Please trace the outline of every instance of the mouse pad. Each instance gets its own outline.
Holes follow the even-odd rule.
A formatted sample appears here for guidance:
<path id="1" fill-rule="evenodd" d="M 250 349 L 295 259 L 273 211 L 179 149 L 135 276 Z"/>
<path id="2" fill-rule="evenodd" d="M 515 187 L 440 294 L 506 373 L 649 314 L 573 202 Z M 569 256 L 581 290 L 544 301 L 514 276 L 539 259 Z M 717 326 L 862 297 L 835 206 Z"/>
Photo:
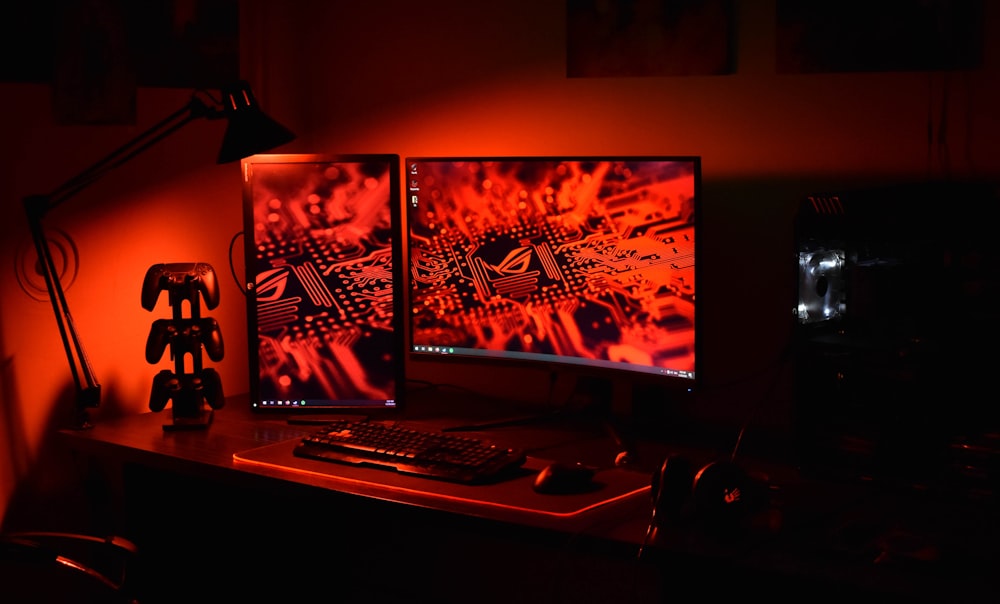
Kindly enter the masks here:
<path id="1" fill-rule="evenodd" d="M 286 479 L 288 472 L 309 477 L 309 483 L 339 491 L 473 515 L 551 526 L 552 522 L 589 519 L 593 513 L 627 505 L 645 510 L 648 505 L 650 477 L 647 473 L 617 468 L 600 470 L 594 476 L 595 488 L 587 493 L 547 495 L 536 493 L 532 487 L 535 475 L 552 460 L 529 457 L 517 476 L 494 484 L 468 485 L 396 473 L 390 470 L 296 457 L 292 451 L 300 439 L 296 438 L 236 453 L 233 460 L 243 467 L 252 467 L 259 473 Z"/>

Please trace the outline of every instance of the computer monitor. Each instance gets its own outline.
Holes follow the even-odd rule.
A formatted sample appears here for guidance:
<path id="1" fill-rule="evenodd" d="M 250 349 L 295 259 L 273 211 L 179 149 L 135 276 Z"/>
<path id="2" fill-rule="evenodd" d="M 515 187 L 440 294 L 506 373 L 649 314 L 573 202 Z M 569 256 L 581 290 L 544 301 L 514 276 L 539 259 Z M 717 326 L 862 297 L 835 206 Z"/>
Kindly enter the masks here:
<path id="1" fill-rule="evenodd" d="M 696 386 L 698 337 L 695 289 L 696 230 L 699 212 L 701 161 L 697 156 L 511 157 L 466 157 L 407 157 L 403 163 L 409 263 L 409 353 L 414 360 L 464 360 L 538 365 L 574 375 L 613 379 L 619 377 L 690 391 Z"/>
<path id="2" fill-rule="evenodd" d="M 397 285 L 402 282 L 400 163 L 398 155 L 363 155 L 261 154 L 242 160 L 247 307 L 250 374 L 250 402 L 252 409 L 315 412 L 363 409 L 367 411 L 401 408 L 404 389 L 403 301 Z"/>

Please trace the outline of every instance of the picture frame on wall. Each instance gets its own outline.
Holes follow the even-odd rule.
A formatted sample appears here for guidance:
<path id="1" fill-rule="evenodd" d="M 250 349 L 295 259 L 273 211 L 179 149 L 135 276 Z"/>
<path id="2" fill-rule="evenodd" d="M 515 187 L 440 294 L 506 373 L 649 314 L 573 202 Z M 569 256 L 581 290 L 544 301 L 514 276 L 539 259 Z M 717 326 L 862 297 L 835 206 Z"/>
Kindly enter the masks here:
<path id="1" fill-rule="evenodd" d="M 644 77 L 730 74 L 734 72 L 733 18 L 733 0 L 567 0 L 567 78 L 601 77 Z"/>

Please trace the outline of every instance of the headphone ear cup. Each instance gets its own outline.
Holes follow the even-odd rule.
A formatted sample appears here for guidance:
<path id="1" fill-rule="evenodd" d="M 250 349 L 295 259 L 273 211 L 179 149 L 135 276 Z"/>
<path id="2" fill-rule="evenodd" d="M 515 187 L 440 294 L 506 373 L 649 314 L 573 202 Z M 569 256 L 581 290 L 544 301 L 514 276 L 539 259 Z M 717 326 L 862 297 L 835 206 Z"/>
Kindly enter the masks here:
<path id="1" fill-rule="evenodd" d="M 653 522 L 659 526 L 664 526 L 680 519 L 690 498 L 693 481 L 693 471 L 691 463 L 684 457 L 673 455 L 667 457 L 652 477 L 651 491 L 653 500 Z"/>
<path id="2" fill-rule="evenodd" d="M 697 519 L 703 528 L 721 534 L 725 534 L 737 531 L 743 528 L 755 505 L 756 501 L 754 486 L 746 473 L 736 464 L 729 462 L 713 462 L 700 469 L 693 479 L 692 498 Z"/>

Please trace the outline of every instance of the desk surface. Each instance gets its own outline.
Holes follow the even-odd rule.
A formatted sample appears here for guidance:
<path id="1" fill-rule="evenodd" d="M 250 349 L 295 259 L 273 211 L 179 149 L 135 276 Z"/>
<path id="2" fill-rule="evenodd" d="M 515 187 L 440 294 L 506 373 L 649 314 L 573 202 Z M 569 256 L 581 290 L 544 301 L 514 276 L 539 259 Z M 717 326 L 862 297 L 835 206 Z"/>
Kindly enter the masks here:
<path id="1" fill-rule="evenodd" d="M 229 398 L 206 429 L 164 430 L 162 426 L 170 421 L 169 410 L 101 421 L 88 430 L 68 430 L 61 433 L 75 448 L 99 454 L 114 455 L 115 459 L 174 471 L 195 472 L 207 475 L 254 476 L 322 488 L 353 495 L 529 526 L 575 532 L 606 518 L 639 518 L 640 522 L 618 523 L 611 535 L 636 544 L 643 537 L 650 510 L 650 473 L 642 471 L 603 466 L 595 476 L 596 489 L 588 494 L 546 495 L 535 493 L 531 486 L 536 472 L 555 458 L 543 456 L 547 449 L 557 456 L 578 449 L 594 454 L 593 439 L 611 441 L 607 437 L 579 434 L 549 427 L 536 430 L 512 430 L 500 433 L 484 433 L 485 437 L 514 446 L 540 448 L 539 455 L 530 455 L 519 476 L 496 484 L 466 485 L 403 475 L 389 471 L 294 457 L 292 450 L 299 438 L 317 427 L 287 422 L 287 415 L 251 412 L 244 396 Z M 403 420 L 419 427 L 439 427 L 439 419 L 425 417 Z"/>
<path id="2" fill-rule="evenodd" d="M 579 455 L 587 463 L 613 458 L 615 444 L 606 436 L 587 436 L 553 427 L 523 427 L 488 433 L 489 438 L 519 446 L 531 442 L 534 452 L 523 477 L 485 489 L 402 476 L 391 472 L 292 458 L 289 446 L 314 427 L 288 424 L 285 417 L 252 413 L 244 398 L 234 397 L 215 413 L 213 423 L 204 430 L 164 431 L 163 424 L 170 421 L 169 411 L 102 420 L 89 430 L 60 432 L 73 449 L 127 463 L 214 479 L 263 481 L 271 486 L 290 483 L 365 498 L 560 533 L 582 534 L 635 549 L 644 541 L 650 512 L 648 471 L 607 470 L 611 489 L 591 495 L 557 499 L 533 493 L 529 481 L 544 460 Z M 850 583 L 875 592 L 958 601 L 998 593 L 994 570 L 1000 566 L 995 540 L 998 530 L 996 506 L 979 502 L 947 501 L 869 491 L 863 487 L 810 482 L 785 476 L 773 482 L 781 528 L 721 547 L 690 530 L 667 536 L 654 550 L 668 556 L 688 556 L 712 562 L 723 558 L 753 572 L 776 572 L 783 576 L 810 577 L 838 584 Z M 440 426 L 441 416 L 413 417 L 415 425 Z"/>

